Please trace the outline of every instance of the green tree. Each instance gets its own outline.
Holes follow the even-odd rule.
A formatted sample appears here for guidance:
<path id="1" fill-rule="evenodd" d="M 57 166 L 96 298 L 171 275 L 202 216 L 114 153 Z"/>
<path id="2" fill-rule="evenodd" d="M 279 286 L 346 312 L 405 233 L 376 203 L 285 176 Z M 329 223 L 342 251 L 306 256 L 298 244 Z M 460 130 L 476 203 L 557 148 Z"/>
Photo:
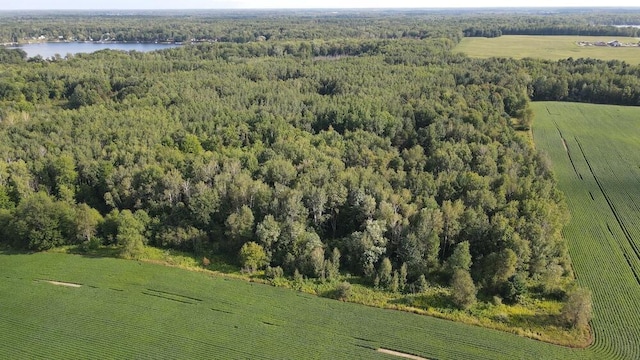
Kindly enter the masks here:
<path id="1" fill-rule="evenodd" d="M 391 280 L 391 281 L 388 287 L 389 291 L 394 292 L 398 292 L 398 291 L 400 288 L 400 278 L 399 274 L 397 270 L 396 269 L 393 273 Z"/>
<path id="2" fill-rule="evenodd" d="M 281 233 L 281 229 L 280 225 L 270 213 L 264 217 L 263 221 L 259 223 L 256 227 L 256 237 L 260 244 L 264 247 L 267 252 L 273 252 L 273 247 L 277 242 L 279 238 Z"/>
<path id="3" fill-rule="evenodd" d="M 95 236 L 97 232 L 98 227 L 104 220 L 100 213 L 86 204 L 83 203 L 76 206 L 75 217 L 75 227 L 77 240 L 82 243 L 90 244 Z"/>
<path id="4" fill-rule="evenodd" d="M 63 222 L 57 205 L 51 197 L 42 191 L 29 196 L 22 200 L 15 210 L 13 218 L 8 232 L 13 240 L 14 245 L 19 247 L 37 251 L 46 250 L 64 244 L 66 239 L 63 235 Z"/>
<path id="5" fill-rule="evenodd" d="M 183 139 L 180 145 L 180 150 L 186 153 L 197 155 L 201 155 L 204 150 L 199 139 L 196 135 L 192 134 L 186 134 Z"/>
<path id="6" fill-rule="evenodd" d="M 208 228 L 211 224 L 212 216 L 216 214 L 220 207 L 220 199 L 217 191 L 201 181 L 201 182 L 196 183 L 187 202 L 187 207 L 190 213 L 190 218 L 194 220 L 195 225 L 204 228 Z"/>
<path id="7" fill-rule="evenodd" d="M 136 217 L 130 210 L 124 210 L 119 214 L 118 221 L 118 227 L 116 239 L 117 243 L 120 247 L 120 256 L 127 259 L 138 259 L 143 255 L 145 239 L 144 237 L 145 227 L 144 223 L 138 219 Z"/>
<path id="8" fill-rule="evenodd" d="M 253 272 L 267 265 L 268 263 L 268 259 L 264 249 L 262 246 L 254 242 L 246 242 L 241 248 L 239 253 L 239 257 L 241 265 L 244 269 L 250 272 Z"/>
<path id="9" fill-rule="evenodd" d="M 69 106 L 72 108 L 78 108 L 83 106 L 87 106 L 97 104 L 101 100 L 100 96 L 97 91 L 87 88 L 80 84 L 74 88 L 73 92 L 69 98 Z"/>
<path id="10" fill-rule="evenodd" d="M 33 176 L 29 170 L 25 161 L 21 159 L 20 160 L 9 163 L 7 167 L 8 176 L 7 183 L 9 196 L 14 203 L 18 203 L 30 194 L 34 192 L 34 182 Z"/>
<path id="11" fill-rule="evenodd" d="M 331 259 L 326 259 L 324 267 L 326 279 L 331 280 L 335 279 L 338 277 L 340 269 L 340 255 L 341 257 L 340 251 L 336 248 L 334 248 L 331 254 Z"/>
<path id="12" fill-rule="evenodd" d="M 524 275 L 520 274 L 515 274 L 517 275 L 512 276 L 506 281 L 501 284 L 500 289 L 500 294 L 505 301 L 512 304 L 517 303 L 521 300 L 523 294 L 527 291 L 526 286 L 526 279 Z"/>
<path id="13" fill-rule="evenodd" d="M 392 273 L 393 271 L 391 261 L 386 256 L 381 262 L 378 268 L 377 275 L 378 283 L 380 287 L 388 290 L 392 282 Z"/>
<path id="14" fill-rule="evenodd" d="M 579 328 L 586 327 L 592 316 L 592 299 L 591 292 L 585 288 L 577 288 L 569 293 L 568 298 L 561 311 L 561 318 L 568 324 L 573 327 Z"/>
<path id="15" fill-rule="evenodd" d="M 427 290 L 428 286 L 429 286 L 425 276 L 423 275 L 425 274 L 421 274 L 415 284 L 415 292 L 420 293 L 421 293 Z"/>
<path id="16" fill-rule="evenodd" d="M 446 255 L 450 246 L 455 243 L 455 237 L 459 234 L 461 227 L 460 219 L 464 211 L 464 204 L 459 199 L 453 202 L 449 200 L 445 200 L 442 205 L 441 212 L 442 210 L 442 219 L 443 223 L 442 230 L 442 238 L 441 253 Z"/>
<path id="17" fill-rule="evenodd" d="M 511 277 L 515 274 L 516 270 L 517 258 L 516 254 L 510 249 L 503 249 L 503 250 L 489 254 L 484 260 L 483 262 L 486 274 L 485 279 L 486 284 L 490 287 L 495 288 L 499 287 Z"/>
<path id="18" fill-rule="evenodd" d="M 454 250 L 454 251 L 447 261 L 447 267 L 451 275 L 457 270 L 469 271 L 471 267 L 472 263 L 472 258 L 470 252 L 470 246 L 468 241 L 465 241 L 458 244 Z"/>
<path id="19" fill-rule="evenodd" d="M 11 199 L 8 192 L 7 187 L 3 185 L 0 185 L 0 209 L 10 209 L 14 207 L 15 205 Z"/>
<path id="20" fill-rule="evenodd" d="M 229 238 L 228 244 L 229 244 L 231 250 L 240 248 L 245 242 L 249 241 L 253 238 L 254 218 L 253 212 L 251 210 L 248 206 L 244 205 L 238 211 L 234 212 L 227 217 L 225 224 L 226 229 L 225 233 Z"/>
<path id="21" fill-rule="evenodd" d="M 400 269 L 398 279 L 398 286 L 399 290 L 403 292 L 406 291 L 407 287 L 407 283 L 408 267 L 406 263 L 403 263 Z"/>
<path id="22" fill-rule="evenodd" d="M 477 291 L 469 272 L 458 268 L 454 270 L 451 282 L 452 299 L 455 305 L 461 309 L 469 309 L 476 301 L 476 295 Z"/>
<path id="23" fill-rule="evenodd" d="M 69 202 L 73 202 L 75 195 L 75 187 L 78 176 L 76 169 L 75 161 L 72 155 L 68 154 L 61 154 L 61 155 L 53 159 L 49 165 L 52 178 L 54 191 L 58 198 L 58 199 Z"/>
<path id="24" fill-rule="evenodd" d="M 384 236 L 385 227 L 384 222 L 370 220 L 366 222 L 365 232 L 355 232 L 350 236 L 349 248 L 350 254 L 355 265 L 359 265 L 359 270 L 367 276 L 372 277 L 375 272 L 375 265 L 386 251 L 387 240 Z"/>

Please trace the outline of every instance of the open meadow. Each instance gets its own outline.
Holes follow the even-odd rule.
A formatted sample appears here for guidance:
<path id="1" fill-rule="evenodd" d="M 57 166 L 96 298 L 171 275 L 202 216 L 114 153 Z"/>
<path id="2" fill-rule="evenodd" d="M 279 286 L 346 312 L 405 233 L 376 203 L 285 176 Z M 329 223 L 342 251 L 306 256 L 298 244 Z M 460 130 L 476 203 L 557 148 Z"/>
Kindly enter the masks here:
<path id="1" fill-rule="evenodd" d="M 538 36 L 510 35 L 493 38 L 475 37 L 463 38 L 459 44 L 454 50 L 455 52 L 464 53 L 471 57 L 483 58 L 498 57 L 510 57 L 520 59 L 529 57 L 534 58 L 553 60 L 565 59 L 571 57 L 575 59 L 580 58 L 592 58 L 604 60 L 620 60 L 632 64 L 640 64 L 640 47 L 579 46 L 577 42 L 606 42 L 617 40 L 622 43 L 638 43 L 640 39 L 632 38 L 585 36 Z"/>
<path id="2" fill-rule="evenodd" d="M 640 353 L 640 317 L 638 310 L 640 303 L 640 188 L 640 108 L 604 105 L 550 102 L 532 103 L 536 115 L 533 130 L 536 146 L 548 153 L 561 190 L 565 193 L 572 218 L 564 232 L 579 283 L 592 290 L 594 302 L 594 317 L 592 322 L 595 338 L 592 350 L 602 359 L 635 359 Z"/>
<path id="3" fill-rule="evenodd" d="M 0 359 L 68 358 L 249 358 L 253 359 L 314 358 L 395 358 L 375 351 L 384 348 L 418 355 L 431 359 L 582 359 L 593 356 L 589 351 L 565 348 L 496 331 L 399 311 L 386 310 L 321 298 L 285 289 L 157 265 L 109 258 L 91 258 L 74 255 L 41 253 L 29 255 L 0 254 L 0 266 L 3 270 L 0 279 L 0 336 L 5 340 L 0 343 Z"/>

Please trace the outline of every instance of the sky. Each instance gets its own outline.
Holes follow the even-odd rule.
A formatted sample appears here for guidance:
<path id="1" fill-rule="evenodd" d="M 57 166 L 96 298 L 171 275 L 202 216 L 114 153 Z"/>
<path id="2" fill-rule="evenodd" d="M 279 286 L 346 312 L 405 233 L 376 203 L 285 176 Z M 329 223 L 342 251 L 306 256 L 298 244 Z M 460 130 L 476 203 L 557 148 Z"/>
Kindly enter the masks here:
<path id="1" fill-rule="evenodd" d="M 60 10 L 83 9 L 240 9 L 307 8 L 423 8 L 478 7 L 595 7 L 599 6 L 614 7 L 638 7 L 640 3 L 636 0 L 511 0 L 437 0 L 310 0 L 170 0 L 29 0 L 0 0 L 0 9 L 7 10 Z"/>

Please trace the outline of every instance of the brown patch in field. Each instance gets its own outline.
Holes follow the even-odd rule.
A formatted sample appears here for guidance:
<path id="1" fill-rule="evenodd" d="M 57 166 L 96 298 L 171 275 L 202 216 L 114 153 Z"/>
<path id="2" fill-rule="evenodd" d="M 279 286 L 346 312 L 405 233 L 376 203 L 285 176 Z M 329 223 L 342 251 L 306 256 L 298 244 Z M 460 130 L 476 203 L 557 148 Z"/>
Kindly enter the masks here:
<path id="1" fill-rule="evenodd" d="M 396 351 L 388 349 L 382 348 L 378 348 L 377 351 L 382 353 L 408 359 L 417 360 L 428 360 L 428 359 L 414 355 Z"/>
<path id="2" fill-rule="evenodd" d="M 78 288 L 82 286 L 81 284 L 72 283 L 55 281 L 49 280 L 42 280 L 44 281 L 51 284 L 59 286 L 64 286 Z"/>

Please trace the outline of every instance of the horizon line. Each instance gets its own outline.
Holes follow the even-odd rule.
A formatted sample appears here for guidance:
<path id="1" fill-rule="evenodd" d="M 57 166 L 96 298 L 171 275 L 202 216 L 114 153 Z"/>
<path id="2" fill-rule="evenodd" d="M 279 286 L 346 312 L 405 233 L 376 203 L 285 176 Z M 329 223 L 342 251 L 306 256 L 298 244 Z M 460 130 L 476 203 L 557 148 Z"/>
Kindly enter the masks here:
<path id="1" fill-rule="evenodd" d="M 602 5 L 580 6 L 559 5 L 557 6 L 545 6 L 527 5 L 520 6 L 516 5 L 512 6 L 460 6 L 438 7 L 362 7 L 285 7 L 278 8 L 260 7 L 251 8 L 247 7 L 229 7 L 193 8 L 65 8 L 35 9 L 31 8 L 11 9 L 1 9 L 0 12 L 27 11 L 182 11 L 215 10 L 313 10 L 442 10 L 453 9 L 457 10 L 464 9 L 595 9 L 593 8 L 601 9 L 605 8 L 610 9 L 640 9 L 640 5 L 636 6 L 622 6 Z"/>

